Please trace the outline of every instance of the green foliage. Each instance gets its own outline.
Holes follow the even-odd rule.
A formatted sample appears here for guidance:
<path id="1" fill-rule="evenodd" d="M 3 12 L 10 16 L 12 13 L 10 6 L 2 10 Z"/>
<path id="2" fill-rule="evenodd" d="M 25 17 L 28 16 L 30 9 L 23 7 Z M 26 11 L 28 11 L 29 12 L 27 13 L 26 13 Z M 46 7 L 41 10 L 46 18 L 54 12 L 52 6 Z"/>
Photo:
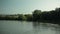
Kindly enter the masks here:
<path id="1" fill-rule="evenodd" d="M 35 10 L 33 13 L 33 21 L 36 21 L 40 19 L 41 10 Z"/>
<path id="2" fill-rule="evenodd" d="M 32 21 L 33 18 L 31 14 L 25 14 L 26 20 L 28 21 Z"/>
<path id="3" fill-rule="evenodd" d="M 33 14 L 26 14 L 22 15 L 24 14 L 11 15 L 0 15 L 0 19 L 3 20 L 1 19 L 5 20 L 3 19 L 8 20 L 21 20 L 34 21 L 59 21 L 60 19 L 60 8 L 56 8 L 55 10 L 47 11 L 35 10 L 33 10 L 35 11 L 31 13 Z"/>
<path id="4" fill-rule="evenodd" d="M 21 15 L 17 15 L 19 16 L 18 19 L 19 20 L 26 20 L 26 18 L 23 14 L 19 14 Z"/>
<path id="5" fill-rule="evenodd" d="M 49 21 L 47 20 L 52 21 L 59 21 L 60 19 L 60 8 L 56 8 L 55 10 L 48 11 L 44 11 L 44 12 L 40 10 L 35 10 L 33 13 L 33 21 L 42 21 L 46 20 Z"/>

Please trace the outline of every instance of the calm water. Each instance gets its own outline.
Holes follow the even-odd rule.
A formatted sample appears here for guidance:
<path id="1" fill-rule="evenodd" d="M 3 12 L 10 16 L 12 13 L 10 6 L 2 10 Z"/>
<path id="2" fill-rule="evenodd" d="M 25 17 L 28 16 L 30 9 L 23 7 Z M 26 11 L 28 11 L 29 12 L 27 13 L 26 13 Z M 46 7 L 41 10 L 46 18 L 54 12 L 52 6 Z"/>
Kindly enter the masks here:
<path id="1" fill-rule="evenodd" d="M 45 23 L 32 22 L 20 21 L 4 21 L 0 20 L 0 34 L 60 34 L 60 29 L 59 25 L 55 24 L 51 24 L 47 23 L 43 24 Z"/>

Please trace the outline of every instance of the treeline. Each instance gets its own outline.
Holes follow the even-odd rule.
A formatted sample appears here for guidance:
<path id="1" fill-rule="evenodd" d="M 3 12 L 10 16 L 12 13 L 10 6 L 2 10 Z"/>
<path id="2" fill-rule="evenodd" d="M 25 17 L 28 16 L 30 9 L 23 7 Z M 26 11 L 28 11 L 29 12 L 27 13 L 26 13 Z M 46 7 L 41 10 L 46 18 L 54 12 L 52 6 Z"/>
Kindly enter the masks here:
<path id="1" fill-rule="evenodd" d="M 19 20 L 24 21 L 22 20 L 31 21 L 34 20 L 32 18 L 32 14 L 17 14 L 15 15 L 0 15 L 0 20 Z"/>
<path id="2" fill-rule="evenodd" d="M 44 22 L 48 22 L 53 23 L 51 22 L 55 23 L 60 24 L 60 8 L 56 8 L 55 10 L 47 11 L 35 10 L 32 15 L 33 15 L 33 21 L 37 21 Z"/>
<path id="3" fill-rule="evenodd" d="M 47 20 L 55 21 L 60 20 L 60 8 L 56 8 L 55 10 L 47 11 L 42 12 L 41 10 L 35 10 L 33 13 L 33 20 L 36 21 Z"/>
<path id="4" fill-rule="evenodd" d="M 47 11 L 35 10 L 31 13 L 33 14 L 23 14 L 11 15 L 0 15 L 0 20 L 20 20 L 33 21 L 59 21 L 60 19 L 60 8 L 56 8 L 55 10 Z"/>

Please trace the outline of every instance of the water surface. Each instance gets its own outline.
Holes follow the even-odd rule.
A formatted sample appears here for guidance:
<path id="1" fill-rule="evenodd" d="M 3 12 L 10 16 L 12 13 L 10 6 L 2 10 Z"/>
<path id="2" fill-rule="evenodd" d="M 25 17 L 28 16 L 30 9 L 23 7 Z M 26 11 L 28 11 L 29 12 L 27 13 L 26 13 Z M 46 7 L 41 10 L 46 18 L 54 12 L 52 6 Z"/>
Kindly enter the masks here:
<path id="1" fill-rule="evenodd" d="M 57 24 L 44 23 L 40 22 L 41 23 L 36 22 L 32 22 L 22 21 L 10 21 L 0 20 L 0 34 L 60 34 L 60 26 Z"/>

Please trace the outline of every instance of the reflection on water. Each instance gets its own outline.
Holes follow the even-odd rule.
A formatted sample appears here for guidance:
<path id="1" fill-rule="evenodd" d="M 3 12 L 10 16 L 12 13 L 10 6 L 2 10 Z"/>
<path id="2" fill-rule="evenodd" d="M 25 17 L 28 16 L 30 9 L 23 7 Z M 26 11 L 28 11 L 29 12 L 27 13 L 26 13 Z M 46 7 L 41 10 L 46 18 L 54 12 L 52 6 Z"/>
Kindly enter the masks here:
<path id="1" fill-rule="evenodd" d="M 60 26 L 56 24 L 45 23 L 33 22 L 20 21 L 0 21 L 0 34 L 60 34 Z"/>
<path id="2" fill-rule="evenodd" d="M 60 34 L 60 28 L 57 24 L 53 24 L 45 23 L 46 24 L 42 23 L 33 23 L 34 34 Z"/>

